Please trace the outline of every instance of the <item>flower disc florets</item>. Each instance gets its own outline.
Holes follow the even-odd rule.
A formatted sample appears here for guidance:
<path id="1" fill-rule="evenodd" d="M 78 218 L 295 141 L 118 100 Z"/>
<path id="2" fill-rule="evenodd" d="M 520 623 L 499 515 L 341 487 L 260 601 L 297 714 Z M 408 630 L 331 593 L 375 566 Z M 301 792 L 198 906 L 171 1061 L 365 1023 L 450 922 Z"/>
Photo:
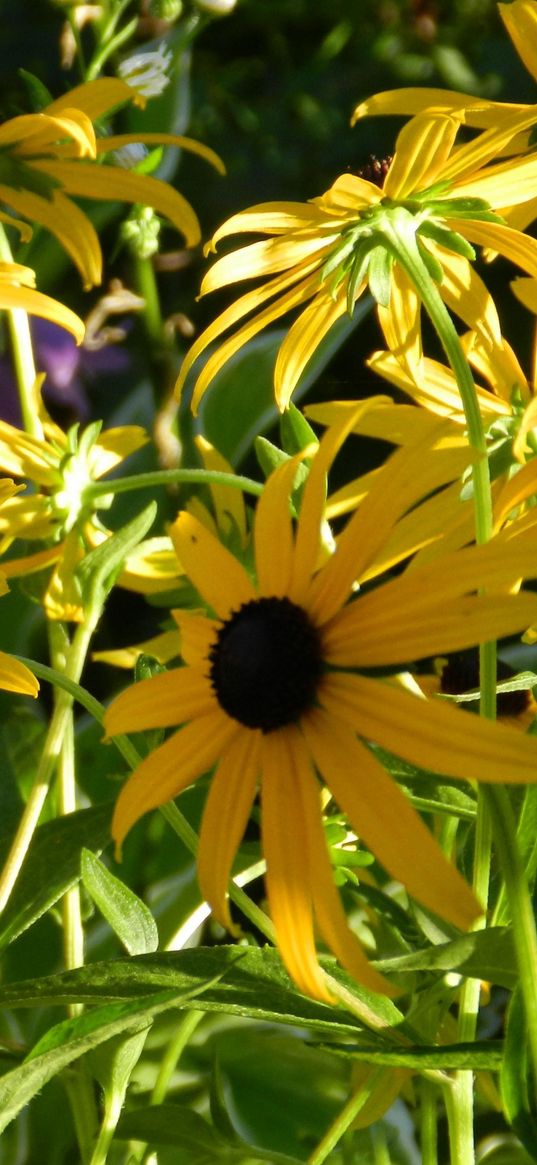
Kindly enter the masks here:
<path id="1" fill-rule="evenodd" d="M 322 670 L 322 659 L 319 635 L 304 610 L 286 598 L 265 597 L 244 604 L 223 623 L 210 653 L 210 680 L 219 703 L 226 713 L 248 728 L 259 728 L 266 733 L 297 721 L 304 712 L 314 704 L 317 687 Z"/>

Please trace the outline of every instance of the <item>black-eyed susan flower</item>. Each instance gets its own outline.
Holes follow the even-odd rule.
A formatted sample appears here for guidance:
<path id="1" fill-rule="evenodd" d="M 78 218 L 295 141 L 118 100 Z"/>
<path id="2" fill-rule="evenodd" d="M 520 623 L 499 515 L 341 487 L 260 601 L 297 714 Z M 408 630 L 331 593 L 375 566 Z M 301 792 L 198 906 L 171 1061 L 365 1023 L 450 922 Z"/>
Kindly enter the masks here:
<path id="1" fill-rule="evenodd" d="M 423 113 L 412 119 L 399 134 L 393 159 L 387 167 L 380 167 L 379 186 L 370 178 L 347 173 L 339 178 L 325 195 L 308 203 L 276 202 L 258 205 L 233 216 L 218 229 L 209 245 L 213 250 L 220 240 L 234 234 L 260 234 L 268 237 L 224 256 L 213 265 L 202 282 L 201 294 L 250 278 L 262 278 L 263 282 L 233 303 L 197 339 L 183 363 L 177 385 L 180 390 L 192 366 L 209 345 L 238 324 L 243 324 L 210 355 L 195 383 L 192 403 L 195 409 L 210 382 L 231 356 L 261 330 L 293 309 L 302 309 L 279 349 L 274 373 L 276 400 L 283 411 L 307 363 L 333 325 L 369 287 L 378 305 L 379 319 L 389 348 L 416 365 L 421 357 L 420 304 L 425 295 L 427 278 L 433 279 L 446 306 L 470 326 L 490 334 L 491 325 L 482 305 L 487 293 L 472 266 L 474 243 L 505 255 L 530 275 L 537 274 L 537 244 L 502 222 L 494 213 L 499 207 L 518 206 L 533 199 L 537 174 L 537 156 L 521 157 L 499 166 L 488 165 L 517 133 L 537 122 L 537 106 L 528 111 L 512 114 L 470 142 L 456 144 L 461 122 L 456 114 Z"/>
<path id="2" fill-rule="evenodd" d="M 37 696 L 39 689 L 39 683 L 27 667 L 5 652 L 0 651 L 0 689 L 33 696 Z M 8 479 L 2 479 L 0 483 L 0 508 L 23 487 L 17 487 L 14 482 Z M 4 574 L 0 570 L 0 596 L 5 595 L 9 590 Z"/>
<path id="3" fill-rule="evenodd" d="M 325 782 L 356 833 L 390 873 L 425 906 L 464 928 L 480 913 L 473 894 L 368 745 L 373 742 L 419 766 L 456 777 L 488 781 L 534 781 L 537 773 L 535 743 L 501 726 L 465 716 L 457 708 L 422 699 L 385 680 L 386 670 L 398 671 L 407 660 L 467 646 L 524 626 L 537 606 L 534 594 L 480 596 L 483 585 L 497 591 L 513 578 L 535 570 L 535 551 L 521 539 L 510 557 L 490 545 L 458 551 L 419 571 L 405 572 L 364 594 L 356 589 L 399 521 L 421 498 L 451 479 L 462 452 L 443 440 L 441 426 L 434 450 L 428 441 L 395 452 L 338 538 L 335 553 L 318 568 L 326 473 L 354 417 L 326 432 L 312 461 L 295 530 L 288 502 L 301 455 L 292 458 L 272 473 L 256 508 L 254 532 L 256 578 L 192 515 L 182 512 L 170 530 L 183 567 L 209 608 L 210 615 L 183 612 L 180 618 L 184 666 L 134 685 L 115 700 L 106 714 L 107 735 L 175 725 L 180 729 L 145 759 L 122 787 L 111 828 L 118 848 L 131 827 L 145 812 L 170 800 L 216 764 L 202 820 L 198 865 L 201 890 L 222 925 L 233 929 L 225 894 L 232 863 L 259 786 L 261 791 L 262 837 L 269 903 L 283 960 L 302 991 L 326 1000 L 329 996 L 316 956 L 314 920 L 326 944 L 356 979 L 379 991 L 388 985 L 369 964 L 348 925 L 334 885 L 322 829 L 319 777 Z"/>
<path id="4" fill-rule="evenodd" d="M 165 182 L 114 164 L 114 151 L 134 142 L 177 146 L 198 154 L 222 172 L 222 163 L 212 150 L 188 138 L 167 134 L 123 134 L 97 138 L 93 123 L 108 114 L 117 106 L 132 101 L 143 104 L 143 100 L 129 84 L 119 78 L 99 78 L 77 87 L 53 102 L 41 112 L 14 117 L 0 126 L 0 202 L 32 222 L 43 226 L 55 236 L 79 269 L 85 284 L 89 287 L 101 281 L 102 257 L 98 236 L 91 222 L 70 196 L 101 200 L 146 204 L 170 221 L 184 236 L 188 246 L 194 246 L 200 239 L 200 229 L 196 214 L 185 198 Z"/>

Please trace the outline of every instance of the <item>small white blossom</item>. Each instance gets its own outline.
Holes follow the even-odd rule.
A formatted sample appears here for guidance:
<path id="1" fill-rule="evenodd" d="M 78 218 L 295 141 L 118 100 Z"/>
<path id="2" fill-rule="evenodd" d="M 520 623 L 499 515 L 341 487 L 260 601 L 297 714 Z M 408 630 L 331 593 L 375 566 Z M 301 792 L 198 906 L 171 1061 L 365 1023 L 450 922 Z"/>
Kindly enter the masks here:
<path id="1" fill-rule="evenodd" d="M 114 162 L 122 168 L 128 170 L 135 168 L 147 156 L 148 152 L 147 148 L 141 143 L 130 143 L 119 148 L 113 152 Z"/>
<path id="2" fill-rule="evenodd" d="M 214 16 L 225 16 L 232 12 L 236 6 L 237 0 L 196 0 L 196 4 L 198 8 Z"/>
<path id="3" fill-rule="evenodd" d="M 167 72 L 172 60 L 172 53 L 161 44 L 157 50 L 139 53 L 125 59 L 118 65 L 118 73 L 122 80 L 135 89 L 138 93 L 147 98 L 159 95 L 169 83 L 170 79 Z"/>

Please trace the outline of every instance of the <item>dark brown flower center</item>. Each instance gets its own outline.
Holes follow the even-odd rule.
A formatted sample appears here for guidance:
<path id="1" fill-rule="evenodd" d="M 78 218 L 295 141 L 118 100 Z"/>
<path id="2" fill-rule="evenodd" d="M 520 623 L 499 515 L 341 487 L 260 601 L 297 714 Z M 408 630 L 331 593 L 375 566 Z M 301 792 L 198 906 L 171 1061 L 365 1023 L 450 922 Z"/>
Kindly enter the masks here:
<path id="1" fill-rule="evenodd" d="M 370 155 L 369 159 L 358 172 L 358 176 L 382 188 L 393 158 L 390 154 L 385 158 L 380 160 L 374 155 Z"/>
<path id="2" fill-rule="evenodd" d="M 244 604 L 224 622 L 209 655 L 211 684 L 220 705 L 230 716 L 249 728 L 260 728 L 265 734 L 297 721 L 304 712 L 314 704 L 317 687 L 322 670 L 321 646 L 319 636 L 304 610 L 286 598 L 266 597 Z"/>

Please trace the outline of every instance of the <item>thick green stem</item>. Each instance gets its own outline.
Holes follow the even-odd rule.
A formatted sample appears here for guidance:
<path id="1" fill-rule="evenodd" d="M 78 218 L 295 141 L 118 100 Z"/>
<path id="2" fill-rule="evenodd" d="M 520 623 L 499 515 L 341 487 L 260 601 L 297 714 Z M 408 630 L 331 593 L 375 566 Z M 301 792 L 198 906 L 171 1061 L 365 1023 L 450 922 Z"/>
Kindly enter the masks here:
<path id="1" fill-rule="evenodd" d="M 420 1096 L 421 1100 L 420 1113 L 420 1136 L 422 1165 L 438 1165 L 437 1144 L 438 1137 L 437 1132 L 437 1090 L 427 1079 L 421 1079 L 420 1084 Z"/>

